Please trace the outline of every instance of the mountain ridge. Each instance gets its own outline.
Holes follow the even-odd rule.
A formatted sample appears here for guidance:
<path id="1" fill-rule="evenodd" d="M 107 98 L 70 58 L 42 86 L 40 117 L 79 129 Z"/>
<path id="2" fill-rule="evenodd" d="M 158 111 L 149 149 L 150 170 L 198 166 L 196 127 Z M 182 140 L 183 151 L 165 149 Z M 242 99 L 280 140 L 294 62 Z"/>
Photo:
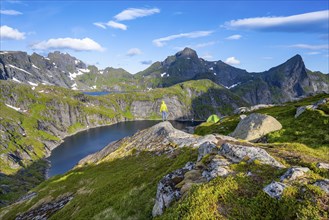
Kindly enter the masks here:
<path id="1" fill-rule="evenodd" d="M 133 75 L 121 68 L 117 69 L 112 67 L 108 67 L 102 70 L 92 65 L 88 66 L 83 62 L 72 56 L 66 53 L 61 53 L 57 51 L 48 54 L 48 57 L 43 57 L 35 53 L 29 55 L 25 52 L 0 52 L 0 79 L 11 79 L 17 82 L 24 82 L 34 86 L 41 84 L 55 85 L 76 90 L 86 90 L 90 91 L 94 90 L 123 91 L 145 91 L 155 88 L 168 87 L 185 81 L 203 79 L 208 79 L 230 90 L 250 104 L 260 104 L 281 103 L 294 100 L 298 98 L 318 93 L 329 93 L 329 75 L 310 71 L 306 68 L 301 56 L 297 54 L 281 64 L 262 72 L 251 72 L 231 66 L 220 60 L 216 61 L 207 61 L 198 57 L 197 52 L 190 48 L 186 48 L 173 55 L 169 56 L 163 61 L 159 61 L 155 62 L 145 69 Z"/>

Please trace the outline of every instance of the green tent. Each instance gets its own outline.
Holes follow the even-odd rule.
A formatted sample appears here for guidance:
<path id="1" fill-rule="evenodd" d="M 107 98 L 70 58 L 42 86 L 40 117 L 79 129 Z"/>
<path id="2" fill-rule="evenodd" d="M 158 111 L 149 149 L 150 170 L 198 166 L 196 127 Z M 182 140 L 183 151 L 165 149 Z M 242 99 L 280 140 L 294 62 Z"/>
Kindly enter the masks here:
<path id="1" fill-rule="evenodd" d="M 214 115 L 209 116 L 207 120 L 207 122 L 209 122 L 216 123 L 220 121 L 220 119 L 217 115 L 213 114 Z"/>

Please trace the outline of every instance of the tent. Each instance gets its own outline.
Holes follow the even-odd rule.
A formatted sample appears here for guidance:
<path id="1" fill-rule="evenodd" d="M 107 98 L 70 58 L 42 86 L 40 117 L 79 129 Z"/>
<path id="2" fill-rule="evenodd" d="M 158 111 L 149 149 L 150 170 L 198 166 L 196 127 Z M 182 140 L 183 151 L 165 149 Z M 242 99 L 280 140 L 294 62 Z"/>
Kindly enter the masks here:
<path id="1" fill-rule="evenodd" d="M 209 116 L 207 120 L 207 122 L 216 123 L 220 121 L 220 119 L 217 115 L 213 114 L 214 115 Z"/>

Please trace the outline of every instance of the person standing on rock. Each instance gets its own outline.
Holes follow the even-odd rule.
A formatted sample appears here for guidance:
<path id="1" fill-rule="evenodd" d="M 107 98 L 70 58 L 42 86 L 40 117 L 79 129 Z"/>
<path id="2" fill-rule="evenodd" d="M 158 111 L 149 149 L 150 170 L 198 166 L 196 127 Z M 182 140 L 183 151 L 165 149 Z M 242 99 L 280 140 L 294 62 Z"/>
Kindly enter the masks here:
<path id="1" fill-rule="evenodd" d="M 167 106 L 163 100 L 160 108 L 160 112 L 162 113 L 162 120 L 165 121 L 167 120 L 168 114 L 168 110 Z"/>

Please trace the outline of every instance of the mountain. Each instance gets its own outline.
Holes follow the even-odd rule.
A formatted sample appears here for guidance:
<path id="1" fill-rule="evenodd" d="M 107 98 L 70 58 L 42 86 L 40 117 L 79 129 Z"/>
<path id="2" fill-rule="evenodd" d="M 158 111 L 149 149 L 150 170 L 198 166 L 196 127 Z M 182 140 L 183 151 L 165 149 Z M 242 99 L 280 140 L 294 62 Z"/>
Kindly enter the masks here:
<path id="1" fill-rule="evenodd" d="M 153 64 L 145 70 L 135 75 L 145 79 L 149 86 L 158 87 L 165 87 L 181 82 L 188 80 L 205 79 L 209 79 L 218 84 L 229 88 L 241 82 L 246 81 L 252 78 L 252 77 L 247 71 L 233 67 L 221 61 L 214 62 L 210 62 L 198 57 L 197 53 L 193 50 L 189 48 L 185 48 L 185 49 L 177 53 L 173 56 L 169 56 L 162 62 L 157 62 Z"/>
<path id="2" fill-rule="evenodd" d="M 123 69 L 107 68 L 104 70 L 100 70 L 96 67 L 91 65 L 89 66 L 80 60 L 66 53 L 61 53 L 57 51 L 49 53 L 47 57 L 44 57 L 35 53 L 29 56 L 26 52 L 14 51 L 0 51 L 0 80 L 5 80 L 10 79 L 19 83 L 25 83 L 36 87 L 38 84 L 49 85 L 54 85 L 75 90 L 102 90 L 106 89 L 111 90 L 124 90 L 130 87 L 136 88 L 129 80 L 133 76 Z"/>
<path id="3" fill-rule="evenodd" d="M 329 75 L 316 72 L 314 73 L 306 69 L 305 65 L 300 55 L 296 55 L 282 64 L 272 68 L 265 72 L 252 74 L 254 77 L 247 82 L 243 82 L 231 90 L 233 92 L 241 97 L 249 103 L 253 104 L 266 103 L 264 104 L 275 103 L 281 103 L 294 100 L 306 96 L 318 93 L 329 93 Z"/>
<path id="4" fill-rule="evenodd" d="M 329 75 L 311 71 L 306 68 L 301 56 L 297 55 L 288 60 L 284 63 L 272 68 L 267 71 L 256 73 L 250 73 L 245 70 L 233 67 L 219 60 L 211 62 L 198 57 L 197 52 L 190 48 L 186 48 L 172 56 L 168 56 L 163 62 L 156 62 L 143 71 L 133 75 L 122 69 L 117 69 L 109 67 L 103 70 L 99 70 L 96 66 L 88 66 L 84 63 L 68 54 L 64 54 L 59 52 L 49 53 L 47 58 L 34 53 L 30 56 L 23 52 L 0 52 L 0 79 L 11 79 L 17 82 L 23 82 L 28 83 L 34 86 L 38 84 L 51 84 L 76 90 L 97 90 L 120 91 L 145 91 L 154 88 L 168 87 L 185 81 L 203 79 L 208 79 L 219 85 L 227 88 L 250 104 L 257 104 L 280 103 L 294 100 L 306 96 L 318 93 L 329 93 Z"/>
<path id="5" fill-rule="evenodd" d="M 329 93 L 329 75 L 318 72 L 314 72 L 307 70 L 301 56 L 297 55 L 291 58 L 284 63 L 278 66 L 272 68 L 267 71 L 256 73 L 250 73 L 244 70 L 233 67 L 221 61 L 210 62 L 198 57 L 197 53 L 193 50 L 189 48 L 185 48 L 184 50 L 177 53 L 173 56 L 169 56 L 162 62 L 157 62 L 153 64 L 145 70 L 136 74 L 149 87 L 165 87 L 188 80 L 203 79 L 209 79 L 218 84 L 230 89 L 234 93 L 241 97 L 250 104 L 258 104 L 281 103 L 294 100 L 306 96 L 318 93 Z"/>

